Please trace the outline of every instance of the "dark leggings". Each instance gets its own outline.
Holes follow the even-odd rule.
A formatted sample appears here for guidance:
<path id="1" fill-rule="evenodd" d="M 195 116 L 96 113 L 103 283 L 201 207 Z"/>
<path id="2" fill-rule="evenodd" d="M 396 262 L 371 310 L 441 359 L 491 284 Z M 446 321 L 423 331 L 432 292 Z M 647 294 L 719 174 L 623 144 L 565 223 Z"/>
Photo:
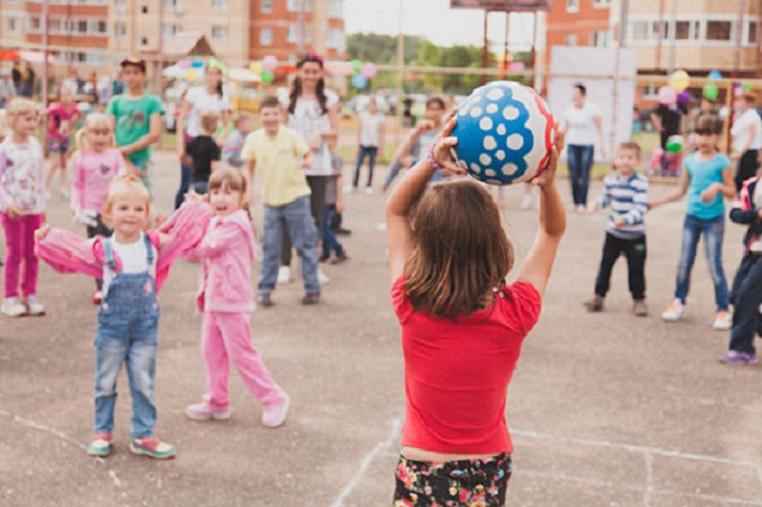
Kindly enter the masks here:
<path id="1" fill-rule="evenodd" d="M 574 205 L 587 205 L 590 173 L 593 162 L 594 145 L 573 145 L 569 144 L 567 148 L 567 154 L 569 173 L 572 191 L 573 201 Z"/>
<path id="2" fill-rule="evenodd" d="M 748 253 L 742 260 L 735 277 L 731 293 L 730 299 L 734 306 L 733 321 L 729 349 L 734 351 L 752 354 L 756 353 L 754 345 L 755 332 L 762 338 L 762 316 L 759 309 L 762 302 L 762 254 Z"/>
<path id="3" fill-rule="evenodd" d="M 92 238 L 96 236 L 110 237 L 113 231 L 104 224 L 99 213 L 95 218 L 96 222 L 96 226 L 87 226 L 86 229 L 88 238 Z M 96 278 L 95 282 L 97 290 L 99 291 L 102 289 L 103 281 Z"/>
<path id="4" fill-rule="evenodd" d="M 752 149 L 744 152 L 738 163 L 738 165 L 735 180 L 736 187 L 738 192 L 742 189 L 744 181 L 756 175 L 759 167 L 758 154 L 758 150 Z"/>
<path id="5" fill-rule="evenodd" d="M 368 164 L 369 170 L 367 182 L 368 187 L 372 186 L 373 175 L 378 149 L 377 147 L 367 146 L 360 145 L 356 163 L 356 165 L 353 182 L 353 186 L 357 188 L 359 184 L 360 172 L 361 168 L 366 157 L 368 158 Z"/>
<path id="6" fill-rule="evenodd" d="M 316 230 L 320 231 L 323 212 L 325 205 L 325 198 L 326 186 L 328 179 L 332 176 L 306 176 L 307 182 L 311 189 L 310 204 L 310 208 L 311 214 L 315 222 Z M 282 237 L 281 264 L 284 266 L 290 266 L 292 255 L 292 245 L 290 236 L 285 229 Z"/>

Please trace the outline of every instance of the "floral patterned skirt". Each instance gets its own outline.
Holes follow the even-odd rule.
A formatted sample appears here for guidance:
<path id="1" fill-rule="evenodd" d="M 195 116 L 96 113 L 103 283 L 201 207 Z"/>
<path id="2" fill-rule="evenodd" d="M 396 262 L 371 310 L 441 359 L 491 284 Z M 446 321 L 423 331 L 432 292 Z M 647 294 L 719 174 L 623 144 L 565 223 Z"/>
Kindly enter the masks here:
<path id="1" fill-rule="evenodd" d="M 430 462 L 414 461 L 401 456 L 396 469 L 396 483 L 393 507 L 501 507 L 505 505 L 507 486 L 512 468 L 510 455 L 500 454 L 488 460 L 463 460 L 434 464 Z"/>

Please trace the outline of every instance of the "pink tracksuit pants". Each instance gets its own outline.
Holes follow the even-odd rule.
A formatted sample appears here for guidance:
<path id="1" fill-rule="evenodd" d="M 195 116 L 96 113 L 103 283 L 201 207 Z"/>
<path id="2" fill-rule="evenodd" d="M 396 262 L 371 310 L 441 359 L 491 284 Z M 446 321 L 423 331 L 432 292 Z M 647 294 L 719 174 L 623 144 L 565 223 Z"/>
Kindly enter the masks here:
<path id="1" fill-rule="evenodd" d="M 202 349 L 207 368 L 208 392 L 205 399 L 213 409 L 225 410 L 229 406 L 228 381 L 231 360 L 248 388 L 258 401 L 266 408 L 279 404 L 284 400 L 284 392 L 273 379 L 259 354 L 253 346 L 251 337 L 250 314 L 240 313 L 204 312 Z"/>

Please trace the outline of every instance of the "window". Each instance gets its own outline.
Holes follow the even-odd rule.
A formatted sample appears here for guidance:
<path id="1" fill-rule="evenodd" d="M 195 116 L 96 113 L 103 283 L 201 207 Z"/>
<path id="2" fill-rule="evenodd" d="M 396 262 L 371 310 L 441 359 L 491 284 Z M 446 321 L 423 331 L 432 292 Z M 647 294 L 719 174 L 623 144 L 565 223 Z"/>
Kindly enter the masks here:
<path id="1" fill-rule="evenodd" d="M 211 39 L 218 41 L 223 41 L 227 40 L 228 36 L 228 31 L 227 27 L 223 26 L 216 25 L 212 26 L 211 35 Z"/>
<path id="2" fill-rule="evenodd" d="M 611 5 L 611 0 L 593 0 L 593 7 L 596 8 L 609 8 Z"/>
<path id="3" fill-rule="evenodd" d="M 141 13 L 144 14 L 148 14 L 148 6 L 145 6 L 145 5 L 141 7 Z"/>
<path id="4" fill-rule="evenodd" d="M 260 30 L 259 43 L 263 46 L 269 46 L 272 44 L 273 34 L 271 28 L 264 28 Z"/>
<path id="5" fill-rule="evenodd" d="M 96 20 L 91 22 L 90 32 L 96 34 L 107 34 L 107 22 L 104 20 Z"/>
<path id="6" fill-rule="evenodd" d="M 751 45 L 756 45 L 757 42 L 758 24 L 756 21 L 748 21 L 747 43 Z"/>
<path id="7" fill-rule="evenodd" d="M 668 39 L 668 31 L 669 25 L 667 21 L 653 21 L 651 25 L 651 34 L 653 39 Z"/>
<path id="8" fill-rule="evenodd" d="M 343 0 L 329 0 L 329 18 L 343 18 Z"/>
<path id="9" fill-rule="evenodd" d="M 181 12 L 182 10 L 182 0 L 164 0 L 164 5 L 165 3 L 166 8 L 173 10 L 176 12 Z"/>
<path id="10" fill-rule="evenodd" d="M 88 22 L 85 20 L 79 20 L 77 23 L 76 27 L 76 31 L 79 33 L 83 34 L 87 34 L 88 30 Z"/>
<path id="11" fill-rule="evenodd" d="M 633 40 L 646 40 L 648 37 L 648 22 L 644 21 L 635 21 L 631 23 L 630 38 Z"/>
<path id="12" fill-rule="evenodd" d="M 708 21 L 707 24 L 706 39 L 713 41 L 728 41 L 732 40 L 732 27 L 733 23 L 730 21 Z"/>
<path id="13" fill-rule="evenodd" d="M 18 30 L 18 26 L 17 19 L 14 17 L 9 17 L 7 20 L 7 29 L 9 33 L 16 33 Z M 37 30 L 39 30 L 39 18 L 37 18 L 38 25 Z"/>
<path id="14" fill-rule="evenodd" d="M 218 11 L 222 11 L 228 9 L 229 5 L 229 4 L 228 0 L 212 0 L 212 6 L 213 10 Z"/>
<path id="15" fill-rule="evenodd" d="M 566 11 L 569 12 L 579 12 L 579 0 L 566 0 Z"/>
<path id="16" fill-rule="evenodd" d="M 179 25 L 175 24 L 168 24 L 164 26 L 163 32 L 163 36 L 166 38 L 170 38 L 174 36 L 179 32 L 181 31 L 181 29 Z"/>
<path id="17" fill-rule="evenodd" d="M 127 1 L 128 0 L 115 0 L 115 4 L 116 8 L 119 12 L 126 12 L 128 8 Z"/>
<path id="18" fill-rule="evenodd" d="M 577 38 L 576 34 L 572 33 L 570 33 L 566 35 L 566 45 L 569 46 L 575 46 L 577 43 Z"/>
<path id="19" fill-rule="evenodd" d="M 687 40 L 691 38 L 691 27 L 692 23 L 689 21 L 676 21 L 675 26 L 675 40 Z"/>
<path id="20" fill-rule="evenodd" d="M 273 4 L 273 0 L 261 0 L 261 12 L 267 14 L 271 13 L 272 12 Z"/>
<path id="21" fill-rule="evenodd" d="M 62 20 L 59 18 L 49 18 L 49 31 L 52 33 L 63 33 L 63 27 Z"/>
<path id="22" fill-rule="evenodd" d="M 123 22 L 115 22 L 114 26 L 114 30 L 116 38 L 121 38 L 125 37 L 127 32 L 126 28 L 126 24 Z"/>
<path id="23" fill-rule="evenodd" d="M 298 43 L 300 39 L 300 29 L 298 24 L 293 23 L 289 25 L 287 37 L 287 41 L 292 44 Z"/>
<path id="24" fill-rule="evenodd" d="M 593 33 L 592 44 L 595 47 L 605 48 L 610 46 L 610 31 L 597 31 Z"/>
<path id="25" fill-rule="evenodd" d="M 287 7 L 288 11 L 293 12 L 298 12 L 303 10 L 306 12 L 310 12 L 312 9 L 312 0 L 287 0 Z"/>
<path id="26" fill-rule="evenodd" d="M 148 38 L 146 37 L 142 37 L 141 40 L 141 46 L 144 47 L 148 46 Z"/>

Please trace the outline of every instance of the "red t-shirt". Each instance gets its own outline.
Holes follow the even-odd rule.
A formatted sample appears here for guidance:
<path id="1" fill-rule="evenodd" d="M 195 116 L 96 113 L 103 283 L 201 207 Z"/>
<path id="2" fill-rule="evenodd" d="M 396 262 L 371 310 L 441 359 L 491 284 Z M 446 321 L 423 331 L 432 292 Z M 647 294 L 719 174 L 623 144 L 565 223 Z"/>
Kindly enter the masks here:
<path id="1" fill-rule="evenodd" d="M 524 338 L 537 322 L 541 307 L 541 294 L 529 283 L 523 280 L 504 287 L 490 307 L 451 321 L 415 311 L 405 293 L 403 276 L 392 285 L 392 297 L 394 310 L 402 327 L 402 342 L 405 364 L 406 414 L 403 428 L 402 445 L 443 453 L 470 454 L 511 453 L 512 445 L 505 418 L 507 388 L 515 368 Z"/>

